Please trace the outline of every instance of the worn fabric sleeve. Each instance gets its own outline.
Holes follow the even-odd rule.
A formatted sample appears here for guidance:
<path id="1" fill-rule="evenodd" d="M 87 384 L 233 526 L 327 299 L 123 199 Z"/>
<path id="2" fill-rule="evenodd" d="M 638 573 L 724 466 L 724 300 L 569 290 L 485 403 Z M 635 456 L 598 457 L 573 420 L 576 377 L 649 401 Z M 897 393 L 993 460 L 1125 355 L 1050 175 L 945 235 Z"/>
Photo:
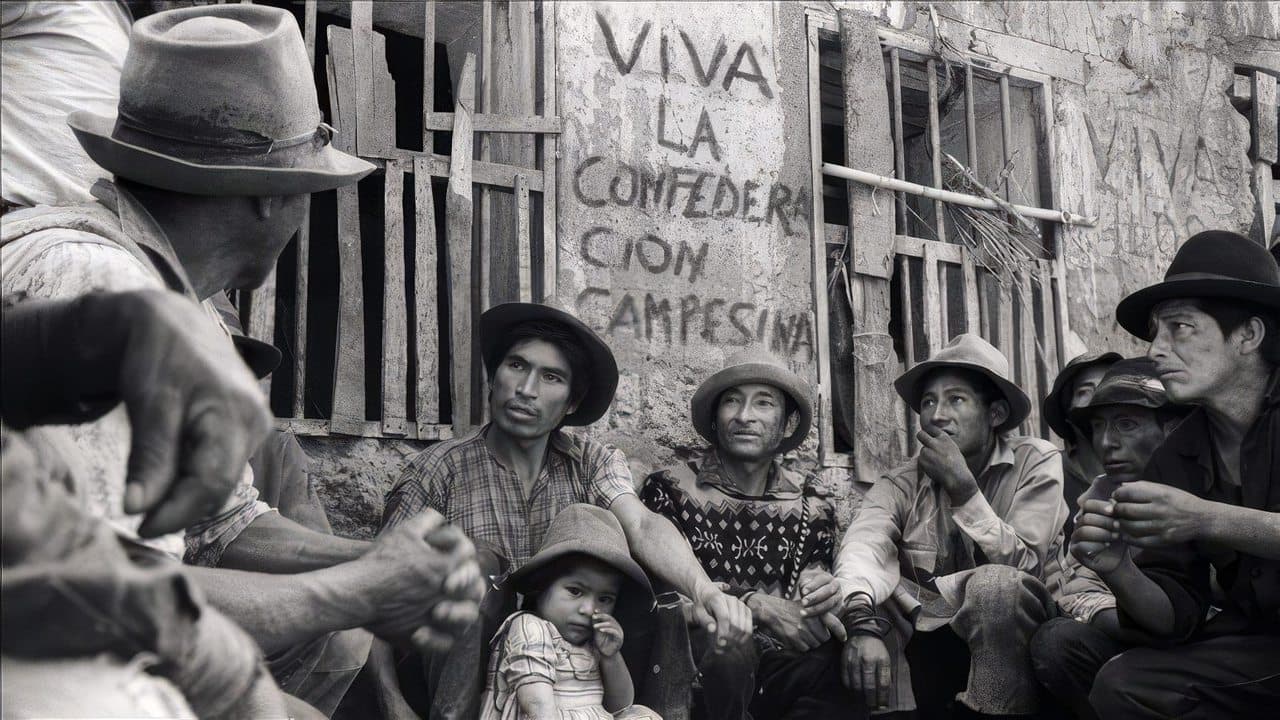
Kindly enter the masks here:
<path id="1" fill-rule="evenodd" d="M 259 516 L 276 511 L 258 499 L 258 490 L 254 487 L 251 469 L 246 465 L 241 483 L 227 500 L 219 513 L 191 525 L 186 529 L 184 563 L 207 567 L 217 567 L 227 547 Z"/>
<path id="2" fill-rule="evenodd" d="M 528 613 L 520 613 L 510 624 L 502 650 L 503 655 L 496 670 L 513 694 L 522 686 L 535 683 L 554 683 L 556 654 L 552 627 L 548 622 Z"/>
<path id="3" fill-rule="evenodd" d="M 911 503 L 908 480 L 899 475 L 881 477 L 867 494 L 840 544 L 835 563 L 835 575 L 841 586 L 841 592 L 846 597 L 856 591 L 867 592 L 878 607 L 889 598 L 900 579 L 898 549 L 902 536 L 902 526 Z"/>
<path id="4" fill-rule="evenodd" d="M 417 455 L 404 470 L 396 484 L 386 496 L 380 532 L 385 532 L 428 508 L 435 509 L 448 518 L 448 492 L 451 475 L 445 458 L 433 449 L 429 449 Z"/>
<path id="5" fill-rule="evenodd" d="M 981 491 L 977 493 L 962 505 L 953 507 L 952 516 L 959 528 L 974 541 L 989 562 L 1011 566 L 1043 580 L 1045 558 L 1054 539 L 1061 532 L 1067 513 L 1062 494 L 1063 475 L 1060 454 L 1055 450 L 1028 461 L 1014 480 L 1019 483 L 1006 518 L 998 516 Z"/>
<path id="6" fill-rule="evenodd" d="M 1066 552 L 1063 564 L 1063 583 L 1057 602 L 1062 612 L 1082 622 L 1089 623 L 1099 611 L 1116 607 L 1116 598 L 1104 581 L 1095 573 L 1081 564 L 1075 557 Z"/>
<path id="7" fill-rule="evenodd" d="M 627 495 L 636 495 L 633 478 L 625 456 L 620 450 L 593 441 L 583 441 L 583 464 L 590 480 L 594 504 L 607 510 L 620 497 Z"/>

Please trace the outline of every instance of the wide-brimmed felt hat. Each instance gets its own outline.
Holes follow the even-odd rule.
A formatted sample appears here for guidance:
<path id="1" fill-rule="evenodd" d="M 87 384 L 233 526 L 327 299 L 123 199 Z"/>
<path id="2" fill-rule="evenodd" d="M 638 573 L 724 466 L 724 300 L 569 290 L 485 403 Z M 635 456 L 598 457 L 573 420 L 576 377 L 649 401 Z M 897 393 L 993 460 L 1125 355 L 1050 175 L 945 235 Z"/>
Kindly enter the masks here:
<path id="1" fill-rule="evenodd" d="M 1264 246 L 1231 231 L 1213 230 L 1198 233 L 1187 240 L 1177 251 L 1162 282 L 1134 292 L 1122 299 L 1116 308 L 1116 318 L 1121 327 L 1133 335 L 1148 341 L 1153 338 L 1150 328 L 1151 311 L 1161 302 L 1172 299 L 1197 298 L 1217 298 L 1240 301 L 1280 315 L 1280 266 Z"/>
<path id="2" fill-rule="evenodd" d="M 175 9 L 152 15 L 134 23 L 120 81 L 120 99 L 116 116 L 105 116 L 86 111 L 72 112 L 67 121 L 89 157 L 111 173 L 143 184 L 182 193 L 210 196 L 264 196 L 312 193 L 353 183 L 374 169 L 374 165 L 332 147 L 332 129 L 322 122 L 310 65 L 296 19 L 286 10 L 260 5 L 228 4 Z"/>
<path id="3" fill-rule="evenodd" d="M 504 339 L 511 329 L 525 322 L 536 321 L 557 323 L 563 326 L 577 337 L 587 353 L 591 372 L 586 391 L 575 411 L 566 415 L 562 424 L 572 426 L 590 425 L 604 415 L 613 400 L 619 376 L 616 360 L 610 348 L 591 328 L 570 313 L 550 305 L 535 303 L 510 302 L 497 305 L 484 312 L 480 318 L 479 329 L 482 358 L 487 371 L 492 374 L 503 359 L 501 355 L 507 347 Z"/>
<path id="4" fill-rule="evenodd" d="M 1055 379 L 1051 389 L 1042 404 L 1042 414 L 1051 429 L 1067 442 L 1075 442 L 1076 433 L 1068 418 L 1063 396 L 1064 392 L 1070 393 L 1076 378 L 1088 368 L 1099 365 L 1110 365 L 1122 359 L 1121 354 L 1114 352 L 1082 354 L 1074 358 L 1063 367 Z"/>
<path id="5" fill-rule="evenodd" d="M 654 603 L 652 588 L 646 574 L 631 556 L 625 534 L 619 522 L 611 512 L 595 505 L 576 503 L 566 507 L 552 520 L 539 550 L 522 566 L 510 574 L 505 582 L 511 587 L 521 592 L 540 590 L 529 585 L 545 567 L 562 558 L 573 555 L 584 555 L 599 561 L 619 571 L 631 584 L 630 592 L 619 592 L 619 606 L 624 599 L 638 611 L 648 611 Z"/>
<path id="6" fill-rule="evenodd" d="M 1119 360 L 1110 366 L 1099 383 L 1089 403 L 1070 411 L 1070 418 L 1086 436 L 1091 434 L 1090 418 L 1097 409 L 1104 406 L 1129 405 L 1151 409 L 1171 409 L 1189 411 L 1191 407 L 1172 402 L 1168 396 L 1165 388 L 1157 373 L 1154 361 L 1147 356 Z"/>
<path id="7" fill-rule="evenodd" d="M 1006 400 L 1009 406 L 1009 418 L 996 428 L 996 432 L 1004 432 L 1015 427 L 1027 417 L 1031 408 L 1030 398 L 1010 378 L 1008 360 L 1000 351 L 978 335 L 965 333 L 956 336 L 930 358 L 917 364 L 898 377 L 894 383 L 895 389 L 911 409 L 918 411 L 923 390 L 922 385 L 929 374 L 935 370 L 957 368 L 975 371 L 990 380 Z"/>
<path id="8" fill-rule="evenodd" d="M 812 420 L 811 387 L 774 355 L 760 348 L 749 348 L 729 357 L 722 368 L 702 382 L 696 390 L 690 402 L 692 423 L 698 434 L 713 445 L 718 441 L 714 423 L 719 397 L 725 391 L 736 386 L 755 383 L 770 385 L 786 393 L 794 404 L 798 418 L 795 430 L 781 441 L 777 449 L 778 454 L 789 452 L 802 444 L 808 435 Z"/>

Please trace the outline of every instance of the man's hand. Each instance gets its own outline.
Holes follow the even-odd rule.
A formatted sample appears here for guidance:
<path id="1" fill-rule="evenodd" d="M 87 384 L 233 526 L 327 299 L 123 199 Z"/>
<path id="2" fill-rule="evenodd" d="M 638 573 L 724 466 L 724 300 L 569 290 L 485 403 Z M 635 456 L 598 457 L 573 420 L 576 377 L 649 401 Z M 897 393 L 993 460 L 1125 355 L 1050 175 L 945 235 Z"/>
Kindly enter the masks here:
<path id="1" fill-rule="evenodd" d="M 592 615 L 593 635 L 593 643 L 597 651 L 602 658 L 607 658 L 615 655 L 621 650 L 624 640 L 624 633 L 620 625 L 613 616 L 606 613 L 597 612 Z"/>
<path id="2" fill-rule="evenodd" d="M 892 684 L 892 669 L 890 656 L 882 639 L 870 635 L 858 634 L 850 637 L 846 642 L 842 659 L 844 683 L 849 689 L 862 694 L 868 708 L 873 709 L 889 707 Z"/>
<path id="3" fill-rule="evenodd" d="M 977 483 L 969 469 L 962 453 L 950 435 L 932 426 L 926 426 L 916 434 L 920 444 L 920 450 L 918 458 L 918 472 L 923 475 L 942 485 L 947 492 L 953 505 L 960 505 L 972 498 L 979 490 Z"/>
<path id="4" fill-rule="evenodd" d="M 830 638 L 830 633 L 819 618 L 805 618 L 802 607 L 800 603 L 760 592 L 756 592 L 749 597 L 748 604 L 762 629 L 785 644 L 787 649 L 803 652 L 813 649 Z"/>
<path id="5" fill-rule="evenodd" d="M 1070 552 L 1087 568 L 1102 576 L 1112 573 L 1129 557 L 1128 547 L 1119 535 L 1117 522 L 1114 517 L 1115 503 L 1109 500 L 1088 499 L 1083 501 L 1069 545 Z"/>
<path id="6" fill-rule="evenodd" d="M 714 637 L 715 652 L 720 653 L 731 647 L 741 646 L 748 642 L 753 628 L 751 611 L 739 599 L 725 593 L 714 586 L 710 586 L 707 591 L 696 600 L 693 607 L 693 620 L 705 628 L 708 633 Z"/>
<path id="7" fill-rule="evenodd" d="M 841 603 L 841 591 L 839 583 L 829 572 L 816 568 L 803 570 L 800 576 L 800 599 L 804 617 L 817 617 L 833 611 Z"/>
<path id="8" fill-rule="evenodd" d="M 216 511 L 241 481 L 246 462 L 264 438 L 271 422 L 265 399 L 252 374 L 219 329 L 197 304 L 175 294 L 156 290 L 92 297 L 89 314 L 120 313 L 129 320 L 119 365 L 118 392 L 127 409 L 132 435 L 124 507 L 126 513 L 147 513 L 138 531 L 142 537 L 153 537 L 178 530 Z M 103 324 L 119 327 L 119 322 Z"/>
<path id="9" fill-rule="evenodd" d="M 1195 540 L 1209 524 L 1209 514 L 1206 502 L 1192 494 L 1172 487 L 1147 481 L 1136 481 L 1121 485 L 1112 495 L 1120 536 L 1125 541 L 1139 547 L 1158 547 Z"/>
<path id="10" fill-rule="evenodd" d="M 354 562 L 365 576 L 376 622 L 369 628 L 380 636 L 393 641 L 408 636 L 419 649 L 444 649 L 477 618 L 484 587 L 472 544 L 457 527 L 445 524 L 444 518 L 436 511 L 428 509 L 379 537 L 370 551 Z"/>

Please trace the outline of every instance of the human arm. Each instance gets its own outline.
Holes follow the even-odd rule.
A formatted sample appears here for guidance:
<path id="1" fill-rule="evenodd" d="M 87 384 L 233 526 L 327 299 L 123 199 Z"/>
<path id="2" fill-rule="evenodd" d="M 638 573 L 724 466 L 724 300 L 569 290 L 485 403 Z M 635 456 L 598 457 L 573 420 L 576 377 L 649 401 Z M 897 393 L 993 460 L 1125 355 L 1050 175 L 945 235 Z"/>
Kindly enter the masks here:
<path id="1" fill-rule="evenodd" d="M 1269 559 L 1280 559 L 1280 513 L 1266 511 L 1211 501 L 1177 488 L 1148 481 L 1140 481 L 1124 484 L 1112 496 L 1116 503 L 1115 511 L 1121 537 L 1136 547 L 1157 547 L 1193 541 L 1208 542 L 1243 553 Z"/>
<path id="2" fill-rule="evenodd" d="M 223 551 L 219 568 L 283 574 L 301 573 L 333 566 L 359 558 L 372 546 L 370 542 L 345 538 L 308 529 L 275 512 L 257 516 Z"/>
<path id="3" fill-rule="evenodd" d="M 887 601 L 900 579 L 898 549 L 902 536 L 902 525 L 911 504 L 915 480 L 909 469 L 879 478 L 865 496 L 841 542 L 836 557 L 834 573 L 842 588 L 842 600 L 855 592 L 865 593 L 874 607 Z"/>
<path id="4" fill-rule="evenodd" d="M 1071 539 L 1070 552 L 1082 565 L 1096 573 L 1114 594 L 1116 604 L 1144 630 L 1158 636 L 1169 636 L 1175 629 L 1173 605 L 1163 588 L 1142 572 L 1133 561 L 1129 548 L 1119 535 L 1113 502 L 1099 499 L 1088 499 L 1081 504 L 1081 512 Z"/>
<path id="5" fill-rule="evenodd" d="M 803 652 L 817 647 L 835 635 L 842 643 L 846 639 L 844 629 L 833 613 L 827 612 L 817 616 L 806 616 L 801 603 L 761 592 L 753 592 L 745 597 L 745 603 L 752 613 L 755 625 L 786 645 L 788 649 Z"/>
<path id="6" fill-rule="evenodd" d="M 620 651 L 623 643 L 624 635 L 622 628 L 612 616 L 606 613 L 596 612 L 592 616 L 593 632 L 593 643 L 600 661 L 601 675 L 604 694 L 603 705 L 608 712 L 615 713 L 632 705 L 634 701 L 634 690 L 632 678 Z"/>
<path id="7" fill-rule="evenodd" d="M 375 637 L 372 642 L 368 659 L 365 666 L 370 676 L 380 716 L 388 720 L 419 720 L 417 715 L 404 697 L 399 685 L 393 648 L 388 642 Z"/>
<path id="8" fill-rule="evenodd" d="M 520 717 L 526 720 L 560 720 L 561 716 L 553 691 L 553 686 L 549 683 L 530 683 L 521 686 L 516 690 L 515 697 L 520 709 Z"/>

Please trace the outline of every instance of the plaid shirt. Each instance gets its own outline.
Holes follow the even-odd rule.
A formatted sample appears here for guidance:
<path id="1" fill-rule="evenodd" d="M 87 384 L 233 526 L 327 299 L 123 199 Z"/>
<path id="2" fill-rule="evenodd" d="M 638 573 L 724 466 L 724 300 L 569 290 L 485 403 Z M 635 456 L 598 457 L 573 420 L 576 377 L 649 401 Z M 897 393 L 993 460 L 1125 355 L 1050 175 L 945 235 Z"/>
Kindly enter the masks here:
<path id="1" fill-rule="evenodd" d="M 553 518 L 569 504 L 586 502 L 608 509 L 619 496 L 636 494 L 626 460 L 621 451 L 561 430 L 552 433 L 546 461 L 527 498 L 518 474 L 502 465 L 489 450 L 485 440 L 488 424 L 461 438 L 439 442 L 415 457 L 387 496 L 382 525 L 384 531 L 430 507 L 442 513 L 448 521 L 460 527 L 477 546 L 496 552 L 515 569 L 524 564 L 538 549 Z"/>

